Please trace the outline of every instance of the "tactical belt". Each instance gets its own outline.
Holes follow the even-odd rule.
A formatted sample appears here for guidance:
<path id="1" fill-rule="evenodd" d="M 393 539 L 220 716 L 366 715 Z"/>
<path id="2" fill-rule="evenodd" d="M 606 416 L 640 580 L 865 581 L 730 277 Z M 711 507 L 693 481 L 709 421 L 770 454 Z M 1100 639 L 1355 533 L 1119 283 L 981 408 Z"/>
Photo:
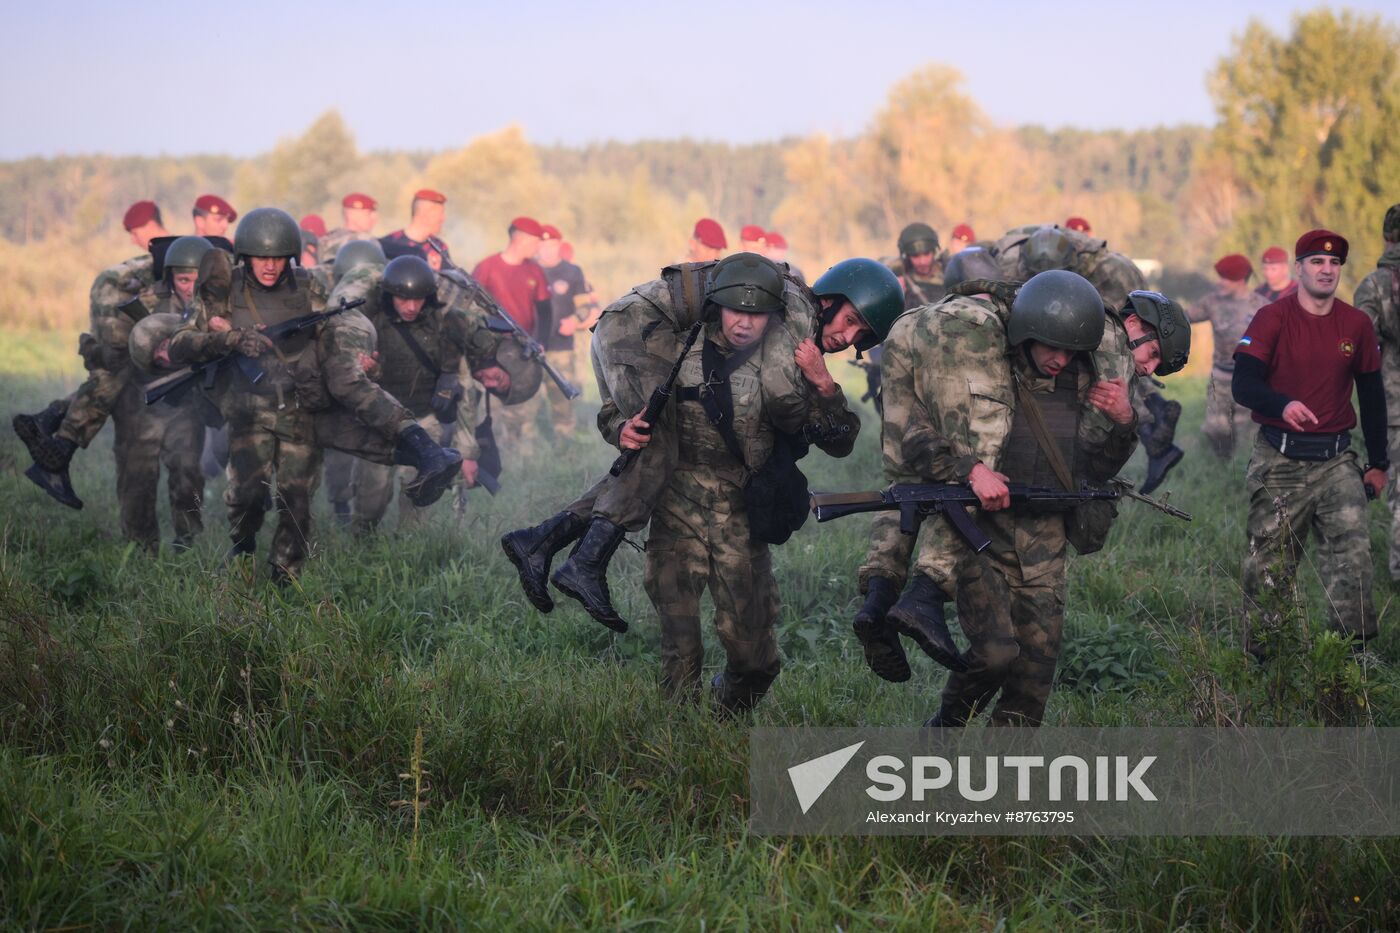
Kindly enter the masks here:
<path id="1" fill-rule="evenodd" d="M 1349 432 L 1331 433 L 1312 433 L 1290 432 L 1271 425 L 1261 425 L 1260 433 L 1266 442 L 1285 457 L 1296 460 L 1320 462 L 1329 461 L 1349 449 L 1351 437 Z"/>

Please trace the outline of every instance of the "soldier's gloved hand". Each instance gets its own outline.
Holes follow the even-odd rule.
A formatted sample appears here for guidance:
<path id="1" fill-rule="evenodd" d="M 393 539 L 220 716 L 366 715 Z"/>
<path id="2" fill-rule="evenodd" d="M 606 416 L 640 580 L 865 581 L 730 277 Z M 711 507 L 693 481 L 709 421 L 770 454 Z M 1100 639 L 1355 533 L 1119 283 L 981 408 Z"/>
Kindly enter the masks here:
<path id="1" fill-rule="evenodd" d="M 1006 484 L 1007 478 L 1004 474 L 994 471 L 979 462 L 970 471 L 968 479 L 969 485 L 978 497 L 982 508 L 987 511 L 995 511 L 1010 507 L 1010 491 Z"/>
<path id="2" fill-rule="evenodd" d="M 237 328 L 229 331 L 225 336 L 226 344 L 230 352 L 236 352 L 246 357 L 253 358 L 259 356 L 272 346 L 271 342 L 267 337 L 255 330 L 246 328 Z"/>
<path id="3" fill-rule="evenodd" d="M 437 380 L 430 404 L 431 409 L 441 424 L 455 423 L 458 416 L 458 404 L 464 392 L 457 373 L 442 373 Z"/>
<path id="4" fill-rule="evenodd" d="M 831 375 L 825 363 L 824 355 L 811 338 L 801 341 L 794 354 L 794 361 L 808 382 L 825 398 L 831 398 L 839 391 L 839 387 Z"/>

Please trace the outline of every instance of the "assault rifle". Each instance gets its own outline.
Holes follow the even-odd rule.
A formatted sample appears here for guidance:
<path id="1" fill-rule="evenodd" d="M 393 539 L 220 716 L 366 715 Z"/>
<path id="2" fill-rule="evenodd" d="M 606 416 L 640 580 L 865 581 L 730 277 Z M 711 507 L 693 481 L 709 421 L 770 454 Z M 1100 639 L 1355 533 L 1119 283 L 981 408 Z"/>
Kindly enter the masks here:
<path id="1" fill-rule="evenodd" d="M 1131 482 L 1116 477 L 1110 480 L 1110 484 L 1118 489 L 1123 497 L 1139 502 L 1173 517 L 1186 521 L 1192 521 L 1191 514 L 1168 504 L 1166 495 L 1159 499 L 1137 492 Z"/>
<path id="2" fill-rule="evenodd" d="M 244 356 L 236 351 L 232 351 L 217 358 L 185 367 L 149 385 L 145 393 L 145 405 L 151 405 L 175 393 L 181 393 L 202 378 L 205 390 L 213 389 L 217 374 L 225 366 L 234 364 L 253 385 L 259 382 L 267 375 L 256 359 Z M 274 342 L 296 335 L 340 314 L 365 304 L 365 298 L 347 302 L 343 298 L 339 305 L 326 311 L 299 316 L 260 330 L 261 334 Z"/>
<path id="3" fill-rule="evenodd" d="M 486 290 L 458 265 L 457 266 L 431 237 L 428 242 L 443 260 L 441 274 L 465 289 L 490 311 L 490 316 L 498 319 L 504 326 L 504 332 L 512 333 L 520 344 L 525 357 L 534 361 L 555 384 L 566 398 L 572 400 L 583 394 L 546 359 L 544 349 L 538 341 L 521 327 L 505 309 Z"/>
<path id="4" fill-rule="evenodd" d="M 979 554 L 991 544 L 990 539 L 967 511 L 968 506 L 979 506 L 980 500 L 969 486 L 954 484 L 896 484 L 883 491 L 844 493 L 816 493 L 811 496 L 812 511 L 819 523 L 858 513 L 899 510 L 901 531 L 906 534 L 916 534 L 919 518 L 941 513 L 970 547 Z M 1097 489 L 1088 488 L 1075 492 L 1013 483 L 1008 485 L 1012 505 L 1034 502 L 1071 505 L 1096 500 L 1117 500 L 1121 494 L 1119 488 Z"/>
<path id="5" fill-rule="evenodd" d="M 674 388 L 684 361 L 702 330 L 704 325 L 702 321 L 698 321 L 690 328 L 683 346 L 666 380 L 655 388 L 649 398 L 641 420 L 654 427 L 664 408 L 672 396 Z M 620 476 L 638 456 L 640 450 L 627 449 L 623 451 L 610 467 L 609 474 L 614 477 Z"/>

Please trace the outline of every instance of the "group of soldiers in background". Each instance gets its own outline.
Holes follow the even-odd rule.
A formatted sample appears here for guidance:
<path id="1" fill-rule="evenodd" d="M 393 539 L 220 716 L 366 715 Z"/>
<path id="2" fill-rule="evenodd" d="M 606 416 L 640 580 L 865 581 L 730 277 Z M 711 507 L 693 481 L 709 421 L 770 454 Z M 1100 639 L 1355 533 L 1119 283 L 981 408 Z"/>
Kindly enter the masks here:
<path id="1" fill-rule="evenodd" d="M 1181 408 L 1149 385 L 1186 365 L 1192 321 L 1211 321 L 1217 341 L 1204 434 L 1216 455 L 1231 456 L 1244 412 L 1231 385 L 1236 349 L 1255 310 L 1296 290 L 1281 248 L 1264 253 L 1265 285 L 1249 290 L 1250 260 L 1234 254 L 1215 264 L 1221 286 L 1191 310 L 1146 287 L 1141 271 L 1078 219 L 1016 228 L 994 241 L 978 241 L 968 224 L 957 225 L 946 250 L 927 223 L 904 228 L 896 260 L 845 259 L 808 285 L 778 232 L 745 225 L 732 255 L 722 227 L 709 217 L 695 223 L 686 258 L 603 309 L 558 228 L 521 216 L 509 223 L 507 245 L 466 273 L 441 239 L 447 197 L 425 188 L 414 194 L 406 227 L 376 238 L 377 201 L 361 192 L 343 198 L 341 227 L 260 207 L 224 237 L 237 212 L 215 195 L 195 202 L 195 236 L 170 237 L 151 201 L 134 204 L 122 221 L 143 254 L 100 273 L 91 292 L 91 328 L 79 345 L 89 376 L 77 392 L 13 423 L 35 461 L 26 474 L 59 502 L 81 508 L 66 472 L 74 454 L 113 418 L 123 533 L 154 551 L 160 541 L 154 510 L 160 465 L 167 470 L 177 549 L 201 530 L 202 452 L 226 432 L 230 556 L 252 554 L 267 511 L 279 512 L 267 562 L 274 580 L 295 577 L 307 556 L 312 498 L 323 472 L 336 516 L 363 533 L 380 523 L 398 484 L 401 522 L 414 523 L 451 485 L 493 487 L 502 467 L 497 428 L 512 458 L 526 458 L 547 391 L 556 436 L 572 434 L 576 333 L 592 328 L 589 355 L 601 396 L 600 433 L 622 453 L 609 474 L 541 524 L 505 533 L 501 542 L 532 605 L 551 612 L 550 584 L 614 632 L 628 629 L 607 588 L 608 563 L 627 533 L 649 528 L 645 587 L 661 620 L 663 684 L 674 696 L 697 696 L 702 682 L 701 595 L 709 588 L 727 665 L 711 682 L 713 699 L 727 713 L 753 708 L 781 668 L 773 629 L 781 606 L 768 547 L 784 542 L 809 514 L 806 481 L 797 464 L 813 445 L 836 457 L 850 453 L 860 425 L 824 358 L 851 348 L 871 356 L 886 483 L 970 487 L 989 541 L 976 549 L 940 520 L 910 524 L 891 513 L 877 515 L 858 582 L 865 599 L 854 624 L 871 670 L 891 682 L 910 678 L 904 637 L 952 672 L 932 725 L 961 725 L 994 701 L 993 723 L 1038 724 L 1051 690 L 1064 616 L 1067 545 L 1087 554 L 1101 548 L 1115 513 L 1110 503 L 1024 502 L 1021 488 L 1069 494 L 1109 487 L 1140 441 L 1148 453 L 1147 492 L 1182 458 L 1173 436 Z M 1357 295 L 1392 358 L 1400 357 L 1400 205 L 1386 216 L 1387 254 Z M 953 601 L 969 649 L 956 648 L 943 615 Z M 1400 392 L 1400 367 L 1390 367 L 1385 388 Z"/>

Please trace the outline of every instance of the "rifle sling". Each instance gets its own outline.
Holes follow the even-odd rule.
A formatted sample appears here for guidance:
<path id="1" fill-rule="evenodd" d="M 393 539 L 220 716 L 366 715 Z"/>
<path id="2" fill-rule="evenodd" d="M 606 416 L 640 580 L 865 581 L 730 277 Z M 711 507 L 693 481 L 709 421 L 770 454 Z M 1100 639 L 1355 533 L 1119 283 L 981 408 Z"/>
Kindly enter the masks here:
<path id="1" fill-rule="evenodd" d="M 390 322 L 394 329 L 420 363 L 427 371 L 435 376 L 441 375 L 443 371 L 431 358 L 425 349 L 416 339 L 410 331 L 411 325 L 399 319 L 395 319 Z"/>
<path id="2" fill-rule="evenodd" d="M 1038 444 L 1045 455 L 1053 472 L 1066 491 L 1072 492 L 1077 490 L 1072 478 L 1072 472 L 1051 436 L 1040 407 L 1032 393 L 1019 376 L 1015 376 L 1014 380 L 1019 404 L 1026 414 L 1030 426 Z"/>
<path id="3" fill-rule="evenodd" d="M 734 431 L 732 394 L 729 380 L 731 375 L 744 365 L 759 348 L 761 341 L 733 353 L 727 359 L 722 356 L 719 347 L 710 340 L 705 340 L 702 350 L 702 370 L 704 381 L 703 385 L 682 387 L 677 390 L 677 401 L 697 401 L 702 405 L 708 419 L 721 436 L 728 450 L 744 468 L 748 468 L 742 445 Z"/>

